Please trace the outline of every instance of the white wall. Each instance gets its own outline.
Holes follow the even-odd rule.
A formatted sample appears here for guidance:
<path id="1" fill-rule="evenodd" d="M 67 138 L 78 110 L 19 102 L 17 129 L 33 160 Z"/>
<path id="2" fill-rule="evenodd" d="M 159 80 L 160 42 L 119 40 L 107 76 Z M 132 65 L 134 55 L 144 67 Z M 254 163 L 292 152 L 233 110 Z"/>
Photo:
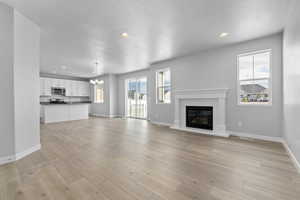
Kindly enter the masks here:
<path id="1" fill-rule="evenodd" d="M 283 92 L 284 90 L 284 136 L 290 148 L 298 160 L 300 162 L 300 129 L 298 125 L 300 117 L 300 53 L 300 2 L 295 0 L 291 3 L 291 8 L 287 22 L 288 22 L 284 32 L 284 75 L 283 79 L 284 87 Z"/>
<path id="2" fill-rule="evenodd" d="M 40 92 L 39 87 L 40 81 L 39 81 L 40 47 L 40 31 L 39 27 L 26 18 L 14 9 L 14 91 L 15 113 L 15 143 L 16 153 L 22 152 L 36 146 L 40 145 L 40 129 L 39 94 Z"/>
<path id="3" fill-rule="evenodd" d="M 172 94 L 174 94 L 174 90 L 197 89 L 230 88 L 228 96 L 227 104 L 226 108 L 227 112 L 226 120 L 227 129 L 232 131 L 269 136 L 281 136 L 282 128 L 282 34 L 277 34 L 271 36 L 228 46 L 221 48 L 202 51 L 196 54 L 167 61 L 154 64 L 150 66 L 150 69 L 138 72 L 123 75 L 119 75 L 119 113 L 124 115 L 125 107 L 125 102 L 124 85 L 124 81 L 126 78 L 144 75 L 148 77 L 148 91 L 151 98 L 149 101 L 149 118 L 153 121 L 163 123 L 172 124 L 174 119 L 174 111 L 173 98 L 171 104 L 156 104 L 155 97 L 155 73 L 157 69 L 170 68 L 171 70 Z M 272 49 L 273 100 L 273 106 L 237 106 L 237 68 L 236 61 L 237 55 L 245 52 L 261 50 L 264 49 Z M 243 123 L 241 127 L 237 124 L 240 122 Z"/>
<path id="4" fill-rule="evenodd" d="M 104 82 L 104 103 L 93 103 L 94 101 L 94 88 L 92 85 L 91 90 L 91 97 L 92 103 L 90 107 L 90 110 L 91 114 L 96 115 L 104 116 L 108 116 L 109 114 L 109 96 L 108 94 L 109 90 L 109 86 L 108 81 L 109 83 L 108 77 L 107 75 L 103 75 L 95 78 L 93 79 L 103 80 Z"/>
<path id="5" fill-rule="evenodd" d="M 13 9 L 1 3 L 0 4 L 0 42 L 1 46 L 0 51 L 0 92 L 1 96 L 0 101 L 0 162 L 3 157 L 11 156 L 14 152 L 14 115 L 13 86 L 13 25 Z"/>
<path id="6" fill-rule="evenodd" d="M 0 91 L 2 95 L 0 99 L 0 136 L 0 164 L 12 161 L 17 158 L 18 159 L 36 150 L 40 147 L 39 107 L 39 51 L 40 31 L 38 27 L 13 9 L 0 3 L 0 41 L 1 45 L 0 54 Z"/>
<path id="7" fill-rule="evenodd" d="M 117 116 L 118 114 L 118 83 L 117 76 L 112 74 L 110 75 L 109 76 L 109 107 L 110 107 L 109 112 L 110 116 Z"/>

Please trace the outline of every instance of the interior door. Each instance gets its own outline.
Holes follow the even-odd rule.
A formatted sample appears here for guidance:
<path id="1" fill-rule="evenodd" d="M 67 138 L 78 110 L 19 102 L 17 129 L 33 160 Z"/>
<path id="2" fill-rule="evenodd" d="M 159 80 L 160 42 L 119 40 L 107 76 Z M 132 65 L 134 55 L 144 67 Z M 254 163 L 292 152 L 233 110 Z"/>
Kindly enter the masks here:
<path id="1" fill-rule="evenodd" d="M 126 87 L 126 116 L 129 117 L 133 118 L 146 119 L 147 117 L 147 80 L 146 76 L 141 78 L 135 78 L 129 79 L 125 82 L 127 82 Z"/>

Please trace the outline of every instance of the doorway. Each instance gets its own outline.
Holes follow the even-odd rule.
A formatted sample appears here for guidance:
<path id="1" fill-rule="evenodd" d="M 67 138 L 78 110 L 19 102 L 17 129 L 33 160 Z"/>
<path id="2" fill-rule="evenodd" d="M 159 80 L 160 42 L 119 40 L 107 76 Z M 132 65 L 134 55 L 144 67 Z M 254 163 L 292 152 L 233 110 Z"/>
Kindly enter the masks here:
<path id="1" fill-rule="evenodd" d="M 126 107 L 125 105 L 126 112 L 126 116 L 132 118 L 143 119 L 147 119 L 147 79 L 146 77 L 143 77 L 139 78 L 135 78 L 127 79 L 126 82 L 126 97 L 125 95 L 126 102 Z"/>

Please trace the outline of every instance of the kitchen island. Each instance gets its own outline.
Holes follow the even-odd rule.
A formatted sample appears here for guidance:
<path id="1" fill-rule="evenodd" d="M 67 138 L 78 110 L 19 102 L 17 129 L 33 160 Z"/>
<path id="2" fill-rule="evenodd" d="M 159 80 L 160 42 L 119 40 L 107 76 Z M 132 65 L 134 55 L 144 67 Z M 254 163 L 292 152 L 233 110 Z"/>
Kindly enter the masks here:
<path id="1" fill-rule="evenodd" d="M 48 103 L 41 103 L 41 122 L 44 123 L 50 123 L 67 121 L 76 120 L 88 119 L 89 117 L 89 110 L 90 102 L 73 102 L 71 103 L 56 104 Z"/>

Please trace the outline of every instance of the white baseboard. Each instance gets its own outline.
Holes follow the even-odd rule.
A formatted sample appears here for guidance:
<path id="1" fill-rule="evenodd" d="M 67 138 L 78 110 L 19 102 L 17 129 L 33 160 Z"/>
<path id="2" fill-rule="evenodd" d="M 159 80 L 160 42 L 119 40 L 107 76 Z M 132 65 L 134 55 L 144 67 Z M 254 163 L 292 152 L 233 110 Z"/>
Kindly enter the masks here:
<path id="1" fill-rule="evenodd" d="M 214 136 L 225 137 L 229 137 L 230 135 L 225 131 L 214 131 L 201 129 L 197 130 L 199 129 L 189 128 L 184 128 L 176 126 L 172 126 L 169 128 L 177 130 L 190 132 L 195 133 L 201 134 Z"/>
<path id="2" fill-rule="evenodd" d="M 160 122 L 155 121 L 151 121 L 150 119 L 150 123 L 161 126 L 165 126 L 169 127 L 173 124 Z"/>
<path id="3" fill-rule="evenodd" d="M 37 144 L 39 145 L 34 146 L 29 149 L 26 150 L 22 152 L 16 153 L 15 158 L 15 160 L 17 160 L 21 159 L 26 156 L 32 153 L 41 149 L 41 144 Z"/>
<path id="4" fill-rule="evenodd" d="M 15 156 L 14 155 L 12 156 L 0 157 L 0 165 L 7 164 L 8 163 L 16 161 L 15 160 Z"/>
<path id="5" fill-rule="evenodd" d="M 292 161 L 299 174 L 300 174 L 300 163 L 297 159 L 288 145 L 288 143 L 283 139 L 285 138 L 279 137 L 273 137 L 260 135 L 245 133 L 230 131 L 230 135 L 241 137 L 256 139 L 261 140 L 275 142 L 282 143 Z"/>
<path id="6" fill-rule="evenodd" d="M 299 174 L 300 174 L 300 163 L 295 156 L 292 151 L 289 147 L 286 141 L 281 137 L 275 137 L 260 135 L 248 133 L 239 132 L 231 131 L 227 131 L 229 130 L 225 131 L 225 134 L 213 134 L 216 136 L 227 137 L 233 135 L 231 136 L 236 136 L 241 137 L 255 139 L 259 140 L 275 142 L 282 143 L 292 161 Z M 159 122 L 151 121 L 151 123 L 159 125 L 168 126 L 173 129 L 191 132 L 204 134 L 211 135 L 213 135 L 208 132 L 198 131 L 177 127 L 170 125 L 172 124 L 167 124 Z"/>
<path id="7" fill-rule="evenodd" d="M 231 136 L 235 136 L 247 138 L 262 140 L 267 141 L 283 143 L 284 141 L 282 137 L 275 137 L 260 135 L 248 133 L 241 132 L 229 131 L 227 129 L 227 131 Z"/>
<path id="8" fill-rule="evenodd" d="M 113 115 L 99 114 L 91 113 L 90 116 L 98 117 L 111 118 L 115 118 L 122 117 L 124 116 L 118 115 Z"/>
<path id="9" fill-rule="evenodd" d="M 124 118 L 124 116 L 122 115 L 109 115 L 110 118 Z"/>
<path id="10" fill-rule="evenodd" d="M 32 153 L 41 149 L 41 144 L 39 144 L 35 146 L 22 152 L 17 153 L 14 155 L 9 156 L 0 158 L 0 165 L 1 165 L 13 162 L 23 158 L 28 155 Z"/>
<path id="11" fill-rule="evenodd" d="M 99 117 L 109 117 L 107 115 L 103 114 L 101 114 L 91 113 L 90 116 Z"/>
<path id="12" fill-rule="evenodd" d="M 282 143 L 284 146 L 289 155 L 289 156 L 291 159 L 293 163 L 299 174 L 300 174 L 300 163 L 297 159 L 288 145 L 289 144 L 285 141 L 282 142 Z"/>

